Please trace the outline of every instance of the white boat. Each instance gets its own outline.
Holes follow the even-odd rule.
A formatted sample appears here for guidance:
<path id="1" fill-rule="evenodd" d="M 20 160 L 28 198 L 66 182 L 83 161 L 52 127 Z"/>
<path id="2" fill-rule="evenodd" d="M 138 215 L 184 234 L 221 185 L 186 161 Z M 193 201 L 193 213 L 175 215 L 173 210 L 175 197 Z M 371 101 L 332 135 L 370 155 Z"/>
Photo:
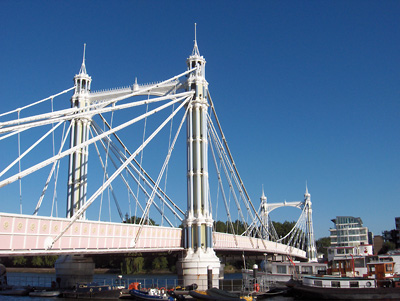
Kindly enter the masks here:
<path id="1" fill-rule="evenodd" d="M 60 291 L 54 290 L 35 290 L 37 291 L 30 292 L 29 295 L 31 297 L 58 297 L 61 293 Z"/>

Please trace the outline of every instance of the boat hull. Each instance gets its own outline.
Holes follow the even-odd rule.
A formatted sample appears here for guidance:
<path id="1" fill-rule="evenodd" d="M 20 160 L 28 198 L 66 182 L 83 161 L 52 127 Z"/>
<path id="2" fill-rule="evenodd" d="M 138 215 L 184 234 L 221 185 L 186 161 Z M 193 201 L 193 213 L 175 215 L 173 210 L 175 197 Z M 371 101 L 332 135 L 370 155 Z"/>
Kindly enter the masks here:
<path id="1" fill-rule="evenodd" d="M 159 300 L 163 301 L 166 300 L 170 300 L 174 299 L 172 297 L 155 295 L 151 295 L 146 292 L 143 292 L 139 290 L 131 290 L 130 293 L 132 299 L 137 300 L 144 301 Z"/>
<path id="2" fill-rule="evenodd" d="M 121 296 L 122 292 L 122 289 L 113 289 L 111 290 L 104 290 L 98 291 L 100 290 L 86 291 L 66 291 L 62 293 L 62 297 L 64 298 L 83 299 L 98 299 L 96 300 L 105 299 L 117 299 Z"/>
<path id="3" fill-rule="evenodd" d="M 35 292 L 30 292 L 29 295 L 31 297 L 57 297 L 62 293 L 59 291 L 33 291 Z"/>
<path id="4" fill-rule="evenodd" d="M 309 300 L 383 300 L 400 300 L 400 288 L 395 288 L 391 287 L 387 288 L 326 288 L 310 287 L 302 285 L 298 285 L 292 288 L 291 293 L 297 298 Z"/>

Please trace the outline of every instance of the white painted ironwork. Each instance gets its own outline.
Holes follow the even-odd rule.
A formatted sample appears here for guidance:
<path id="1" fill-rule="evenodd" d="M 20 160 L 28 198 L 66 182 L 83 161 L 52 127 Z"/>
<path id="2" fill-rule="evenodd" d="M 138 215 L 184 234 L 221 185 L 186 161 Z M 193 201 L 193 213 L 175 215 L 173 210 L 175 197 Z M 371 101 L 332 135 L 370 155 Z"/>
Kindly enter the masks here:
<path id="1" fill-rule="evenodd" d="M 21 208 L 22 209 L 21 179 L 49 165 L 51 169 L 34 212 L 34 216 L 0 214 L 0 236 L 8 241 L 5 249 L 0 246 L 0 254 L 25 254 L 31 251 L 38 254 L 53 254 L 82 252 L 117 252 L 131 248 L 137 251 L 153 247 L 141 244 L 152 227 L 145 225 L 150 218 L 150 207 L 154 208 L 171 227 L 171 231 L 163 234 L 170 235 L 178 231 L 164 212 L 166 208 L 183 224 L 183 246 L 175 241 L 171 250 L 186 250 L 188 254 L 196 254 L 209 260 L 216 269 L 220 264 L 213 250 L 252 250 L 258 252 L 272 252 L 304 257 L 303 251 L 293 246 L 302 246 L 305 239 L 294 230 L 285 239 L 290 237 L 291 241 L 286 246 L 278 242 L 267 241 L 274 235 L 267 215 L 276 208 L 266 204 L 264 213 L 256 210 L 240 176 L 216 113 L 208 88 L 208 83 L 205 78 L 205 59 L 200 54 L 195 33 L 194 49 L 187 60 L 187 70 L 178 75 L 157 83 L 139 85 L 136 79 L 132 86 L 96 92 L 91 91 L 92 78 L 88 75 L 85 64 L 86 44 L 80 71 L 74 78 L 75 86 L 30 105 L 0 115 L 0 117 L 18 113 L 18 118 L 0 122 L 0 141 L 44 126 L 52 126 L 46 133 L 22 153 L 19 145 L 17 158 L 0 172 L 0 189 L 19 180 Z M 112 185 L 115 178 L 120 178 L 142 213 L 139 225 L 123 225 L 121 229 L 134 231 L 128 244 L 125 236 L 118 241 L 106 236 L 96 236 L 96 246 L 82 244 L 75 248 L 65 241 L 82 240 L 86 237 L 79 227 L 79 235 L 72 234 L 76 226 L 99 230 L 103 222 L 85 221 L 85 211 L 106 189 L 110 189 L 121 220 L 123 215 Z M 185 214 L 165 193 L 166 188 L 168 163 L 185 118 L 187 122 L 187 210 Z M 37 216 L 51 178 L 55 178 L 53 204 L 56 194 L 56 185 L 61 159 L 69 157 L 67 219 L 47 218 Z M 167 154 L 156 181 L 151 178 L 137 158 L 149 143 L 170 121 L 170 127 Z M 222 195 L 232 233 L 213 233 L 213 219 L 208 164 L 208 146 L 211 150 L 218 177 L 218 192 Z M 123 130 L 160 112 L 172 106 L 172 112 L 147 139 L 147 130 L 144 126 L 142 143 L 131 153 L 117 134 Z M 100 187 L 89 197 L 87 188 L 88 174 L 89 150 L 92 146 L 96 149 L 104 179 Z M 53 154 L 42 161 L 21 165 L 21 161 L 51 133 L 53 138 Z M 103 115 L 146 105 L 146 111 L 116 126 L 108 122 Z M 304 202 L 284 204 L 302 209 L 306 215 L 307 241 L 313 240 L 310 197 L 307 190 Z M 47 100 L 51 100 L 51 112 L 20 118 L 20 112 Z M 74 89 L 70 109 L 53 110 L 53 99 L 66 93 Z M 234 229 L 230 205 L 231 197 L 240 222 L 248 228 L 243 234 Z M 179 111 L 186 111 L 172 141 L 172 120 Z M 64 128 L 58 153 L 55 149 L 53 133 L 63 124 Z M 50 232 L 34 230 L 57 223 L 57 231 Z M 154 241 L 145 240 L 157 250 L 165 250 L 155 241 L 161 238 L 155 235 Z M 146 204 L 141 206 L 138 195 L 139 190 L 145 196 Z M 22 167 L 13 175 L 8 174 L 16 163 Z M 315 253 L 315 245 L 306 250 L 312 258 Z M 137 187 L 137 193 L 133 193 L 129 176 Z M 65 141 L 69 137 L 71 146 L 65 150 Z M 101 239 L 105 239 L 108 243 L 98 248 Z M 104 125 L 103 130 L 97 122 L 99 117 Z M 164 190 L 159 186 L 164 175 Z M 108 223 L 108 227 L 116 227 L 120 224 Z M 66 122 L 70 122 L 70 126 L 65 133 Z M 190 257 L 188 264 L 192 264 L 195 257 Z M 20 223 L 25 231 L 19 233 Z M 159 197 L 161 205 L 153 201 Z M 145 96 L 137 101 L 136 96 Z M 157 106 L 148 110 L 148 105 Z M 207 112 L 210 106 L 212 115 Z M 116 171 L 110 171 L 111 165 Z M 223 183 L 222 174 L 226 179 Z"/>

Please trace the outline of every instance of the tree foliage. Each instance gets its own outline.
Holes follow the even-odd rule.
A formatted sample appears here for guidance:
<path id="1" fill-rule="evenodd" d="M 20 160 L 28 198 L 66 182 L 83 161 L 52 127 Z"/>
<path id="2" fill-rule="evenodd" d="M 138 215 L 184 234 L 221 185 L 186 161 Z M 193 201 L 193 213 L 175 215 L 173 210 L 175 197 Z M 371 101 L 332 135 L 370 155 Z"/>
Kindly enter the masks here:
<path id="1" fill-rule="evenodd" d="M 139 224 L 141 219 L 141 217 L 131 216 L 130 218 L 126 213 L 124 223 L 135 224 Z M 144 224 L 149 225 L 153 225 L 158 226 L 153 219 L 149 218 L 146 220 L 145 220 Z"/>
<path id="2" fill-rule="evenodd" d="M 281 238 L 288 234 L 291 230 L 296 224 L 296 222 L 294 221 L 290 222 L 286 221 L 283 223 L 274 221 L 272 222 L 275 229 L 279 238 Z"/>
<path id="3" fill-rule="evenodd" d="M 386 254 L 388 251 L 393 250 L 397 247 L 396 246 L 393 242 L 389 241 L 385 242 L 384 242 L 382 247 L 379 251 L 378 253 L 379 255 L 382 254 Z"/>
<path id="4" fill-rule="evenodd" d="M 168 268 L 168 262 L 166 257 L 162 256 L 158 257 L 156 257 L 152 262 L 152 269 L 155 270 L 164 270 Z"/>
<path id="5" fill-rule="evenodd" d="M 323 237 L 319 239 L 316 242 L 317 253 L 319 254 L 323 254 L 325 259 L 326 257 L 327 259 L 327 253 L 328 249 L 326 248 L 330 247 L 331 244 L 330 237 Z"/>
<path id="6" fill-rule="evenodd" d="M 214 222 L 215 231 L 217 232 L 233 234 L 240 235 L 244 232 L 245 232 L 248 226 L 247 223 L 244 223 L 238 220 L 236 220 L 232 223 L 219 221 Z"/>

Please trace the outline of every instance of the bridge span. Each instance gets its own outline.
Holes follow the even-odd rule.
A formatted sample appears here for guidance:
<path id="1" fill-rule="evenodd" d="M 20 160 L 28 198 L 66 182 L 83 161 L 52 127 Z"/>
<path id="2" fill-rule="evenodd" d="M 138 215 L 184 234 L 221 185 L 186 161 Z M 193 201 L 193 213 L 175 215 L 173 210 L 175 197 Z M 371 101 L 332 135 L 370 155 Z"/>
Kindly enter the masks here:
<path id="1" fill-rule="evenodd" d="M 59 254 L 63 255 L 150 252 L 181 252 L 177 265 L 178 274 L 187 285 L 208 277 L 209 269 L 213 270 L 213 285 L 217 286 L 221 263 L 215 253 L 281 254 L 311 261 L 317 261 L 313 232 L 311 201 L 307 188 L 303 201 L 295 203 L 302 212 L 294 227 L 287 234 L 277 233 L 269 213 L 280 205 L 269 204 L 263 193 L 258 211 L 245 187 L 230 150 L 209 91 L 205 69 L 206 61 L 199 51 L 195 29 L 195 38 L 192 52 L 186 60 L 186 71 L 157 83 L 145 84 L 134 83 L 128 87 L 99 92 L 92 92 L 92 78 L 87 72 L 85 61 L 85 45 L 80 71 L 74 77 L 74 87 L 11 111 L 0 114 L 0 139 L 4 150 L 12 149 L 16 142 L 18 152 L 12 153 L 0 162 L 0 197 L 3 203 L 13 194 L 19 196 L 19 211 L 7 211 L 20 213 L 0 213 L 0 256 L 37 255 Z M 61 256 L 58 275 L 66 287 L 76 280 L 73 271 L 82 269 L 77 256 Z M 28 203 L 32 202 L 32 195 L 40 195 L 32 215 L 23 214 L 23 198 L 23 187 L 29 187 Z M 57 198 L 66 200 L 66 218 L 58 218 Z M 74 89 L 70 102 L 53 102 L 55 97 L 61 97 Z M 117 210 L 118 221 L 112 223 L 111 195 Z M 216 226 L 217 217 L 226 221 L 226 233 L 216 232 L 225 230 Z M 96 201 L 98 208 L 98 221 L 90 221 L 87 217 L 97 216 L 91 206 Z M 151 218 L 157 218 L 161 226 L 149 226 Z M 107 206 L 109 215 L 105 223 L 104 211 Z M 140 217 L 139 225 L 128 223 Z M 178 195 L 186 185 L 186 196 Z M 67 190 L 60 187 L 62 182 L 67 182 Z M 180 145 L 178 155 L 172 151 Z M 44 103 L 33 111 L 29 108 Z"/>
<path id="2" fill-rule="evenodd" d="M 150 252 L 183 251 L 182 229 L 178 228 L 122 223 L 115 223 L 98 221 L 78 220 L 54 243 L 54 239 L 65 230 L 70 222 L 69 218 L 58 218 L 16 214 L 0 213 L 0 256 L 39 255 L 87 254 L 136 253 Z M 223 251 L 282 254 L 306 260 L 306 251 L 283 244 L 258 238 L 217 232 L 213 232 L 214 251 Z"/>

